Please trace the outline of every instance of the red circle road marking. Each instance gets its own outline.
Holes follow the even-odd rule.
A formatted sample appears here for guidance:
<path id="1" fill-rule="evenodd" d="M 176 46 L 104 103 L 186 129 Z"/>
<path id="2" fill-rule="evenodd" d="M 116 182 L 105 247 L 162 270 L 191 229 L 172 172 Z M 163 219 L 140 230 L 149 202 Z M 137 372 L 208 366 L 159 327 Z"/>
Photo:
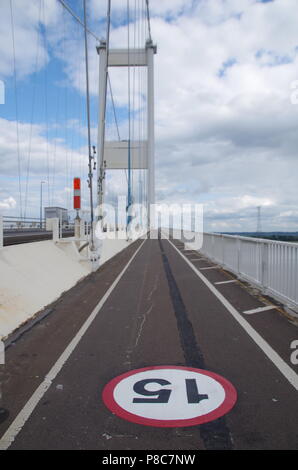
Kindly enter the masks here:
<path id="1" fill-rule="evenodd" d="M 148 426 L 161 427 L 181 427 L 192 426 L 212 421 L 224 415 L 230 411 L 236 403 L 237 397 L 237 392 L 233 385 L 225 378 L 215 373 L 205 370 L 182 366 L 153 366 L 129 371 L 114 378 L 104 387 L 102 394 L 102 398 L 105 405 L 111 412 L 128 421 Z M 117 385 L 123 380 L 133 375 L 143 372 L 156 370 L 158 371 L 163 369 L 172 369 L 190 371 L 209 377 L 219 383 L 223 388 L 225 393 L 225 397 L 222 403 L 215 409 L 205 414 L 193 418 L 183 419 L 153 419 L 134 414 L 121 407 L 116 401 L 114 397 L 114 391 Z"/>

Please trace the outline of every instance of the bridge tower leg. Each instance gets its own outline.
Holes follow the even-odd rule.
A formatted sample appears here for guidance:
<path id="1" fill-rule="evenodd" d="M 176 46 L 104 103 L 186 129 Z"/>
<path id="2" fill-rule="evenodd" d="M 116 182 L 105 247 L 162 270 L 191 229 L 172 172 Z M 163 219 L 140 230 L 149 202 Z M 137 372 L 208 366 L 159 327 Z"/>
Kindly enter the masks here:
<path id="1" fill-rule="evenodd" d="M 101 207 L 104 201 L 105 181 L 105 157 L 104 153 L 105 135 L 105 125 L 106 105 L 107 83 L 106 75 L 107 71 L 107 50 L 105 41 L 101 41 L 100 45 L 97 49 L 99 56 L 99 109 L 98 132 L 97 172 L 97 198 L 98 206 Z M 101 218 L 101 211 L 96 215 Z"/>
<path id="2" fill-rule="evenodd" d="M 148 228 L 154 228 L 154 221 L 155 215 L 153 209 L 155 202 L 155 147 L 154 124 L 154 54 L 156 49 L 151 41 L 147 41 L 146 45 L 147 57 L 147 68 L 148 72 L 147 83 L 148 91 L 147 89 L 148 111 L 147 123 L 148 161 L 148 183 L 147 195 L 148 199 L 147 203 L 148 219 Z"/>

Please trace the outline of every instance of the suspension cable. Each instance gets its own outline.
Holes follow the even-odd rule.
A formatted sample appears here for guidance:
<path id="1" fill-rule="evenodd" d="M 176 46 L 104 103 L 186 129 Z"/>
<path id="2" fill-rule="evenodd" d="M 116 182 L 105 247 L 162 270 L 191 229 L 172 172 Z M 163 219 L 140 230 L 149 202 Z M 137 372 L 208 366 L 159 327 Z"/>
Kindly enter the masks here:
<path id="1" fill-rule="evenodd" d="M 49 145 L 49 130 L 48 107 L 48 79 L 47 66 L 45 66 L 44 71 L 44 88 L 45 106 L 45 110 L 46 132 L 46 150 L 47 172 L 47 177 L 48 197 L 48 205 L 50 205 L 50 168 Z M 44 41 L 44 48 L 47 52 L 47 38 L 46 21 L 45 4 L 45 0 L 43 0 L 42 3 L 43 19 L 44 29 L 44 33 L 43 37 Z"/>
<path id="2" fill-rule="evenodd" d="M 128 194 L 127 209 L 129 209 L 132 203 L 131 177 L 131 106 L 130 83 L 130 9 L 129 0 L 127 0 L 127 32 L 128 54 Z M 127 214 L 127 226 L 130 224 L 131 216 Z"/>
<path id="3" fill-rule="evenodd" d="M 135 136 L 135 111 L 136 79 L 136 57 L 134 53 L 134 56 L 135 59 L 132 64 L 133 69 L 132 92 L 132 108 L 133 112 L 132 129 L 132 138 L 133 139 L 131 139 L 133 146 L 136 139 Z M 133 33 L 133 49 L 135 52 L 136 46 L 136 17 L 137 19 L 136 10 L 136 0 L 134 0 L 134 9 L 133 26 L 134 24 Z M 133 195 L 134 187 L 134 171 L 132 171 L 132 193 Z M 133 198 L 134 200 L 134 195 Z"/>
<path id="4" fill-rule="evenodd" d="M 24 210 L 24 219 L 26 216 L 28 196 L 29 179 L 31 159 L 32 143 L 33 120 L 34 116 L 35 103 L 36 99 L 37 79 L 36 74 L 37 76 L 37 71 L 39 63 L 39 53 L 40 33 L 38 27 L 36 38 L 37 39 L 36 46 L 35 64 L 34 71 L 34 75 L 33 92 L 31 102 L 31 115 L 30 124 L 29 141 L 28 154 L 27 165 L 26 178 Z M 40 26 L 41 20 L 41 0 L 39 0 L 39 18 L 38 23 Z"/>
<path id="5" fill-rule="evenodd" d="M 139 140 L 138 158 L 139 166 L 140 166 L 138 174 L 138 198 L 139 204 L 143 203 L 142 199 L 141 186 L 141 177 L 142 173 L 141 166 L 142 153 L 141 144 L 141 120 L 142 116 L 141 107 L 141 67 L 138 67 L 138 138 L 139 136 L 138 142 Z M 141 46 L 141 7 L 140 0 L 138 0 L 138 42 L 140 48 Z"/>
<path id="6" fill-rule="evenodd" d="M 104 85 L 105 92 L 103 96 L 101 97 L 103 114 L 100 118 L 101 120 L 101 126 L 100 147 L 98 150 L 100 157 L 100 164 L 98 180 L 98 188 L 99 206 L 101 206 L 103 202 L 104 192 L 104 184 L 106 169 L 104 157 L 105 146 L 104 144 L 105 136 L 106 118 L 107 98 L 108 76 L 109 52 L 110 35 L 111 15 L 111 0 L 108 0 L 107 9 L 107 18 L 106 41 L 106 61 L 104 74 L 105 86 Z M 99 220 L 103 221 L 103 216 L 100 210 L 98 217 Z"/>
<path id="7" fill-rule="evenodd" d="M 73 17 L 84 29 L 85 27 L 84 22 L 80 19 L 78 15 L 75 14 L 75 13 L 67 3 L 63 0 L 57 0 Z M 100 41 L 99 37 L 88 28 L 86 28 L 86 31 L 91 35 L 99 42 L 101 42 Z"/>
<path id="8" fill-rule="evenodd" d="M 149 4 L 149 0 L 146 0 L 146 7 L 147 17 L 148 29 L 150 43 L 152 40 L 151 32 L 150 15 Z"/>
<path id="9" fill-rule="evenodd" d="M 119 127 L 116 112 L 115 105 L 112 88 L 111 83 L 110 76 L 108 73 L 108 83 L 111 97 L 113 112 L 115 123 L 117 131 L 118 138 L 119 142 L 121 140 L 120 135 Z"/>
<path id="10" fill-rule="evenodd" d="M 13 11 L 12 0 L 10 0 L 11 25 L 12 31 L 12 36 L 13 56 L 14 78 L 15 103 L 16 125 L 17 146 L 18 166 L 18 177 L 19 189 L 20 211 L 20 217 L 22 218 L 23 214 L 22 203 L 22 198 L 21 175 L 21 167 L 20 150 L 19 127 L 19 121 L 18 98 L 17 82 L 16 67 L 16 56 L 15 43 L 14 22 L 14 18 Z"/>
<path id="11" fill-rule="evenodd" d="M 93 179 L 92 166 L 91 143 L 91 133 L 90 110 L 90 104 L 89 81 L 89 73 L 88 50 L 88 46 L 87 23 L 87 15 L 86 0 L 84 0 L 84 21 L 85 29 L 84 27 L 85 37 L 85 55 L 86 77 L 86 96 L 87 116 L 88 138 L 89 167 L 89 178 L 90 200 L 90 204 L 91 226 L 91 250 L 93 250 L 94 246 L 93 221 L 94 223 L 93 199 Z"/>

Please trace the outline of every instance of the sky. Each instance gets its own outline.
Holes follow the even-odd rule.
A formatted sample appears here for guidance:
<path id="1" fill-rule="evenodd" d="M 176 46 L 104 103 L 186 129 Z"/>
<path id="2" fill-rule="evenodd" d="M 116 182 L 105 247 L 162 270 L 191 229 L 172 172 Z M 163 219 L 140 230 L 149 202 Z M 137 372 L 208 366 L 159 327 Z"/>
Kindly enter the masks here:
<path id="1" fill-rule="evenodd" d="M 298 113 L 298 12 L 296 0 L 150 0 L 150 9 L 152 38 L 157 47 L 155 59 L 155 128 L 156 200 L 160 203 L 195 203 L 204 205 L 204 229 L 208 231 L 255 231 L 257 227 L 257 207 L 261 205 L 262 231 L 298 231 L 297 185 Z M 83 208 L 88 211 L 87 165 L 88 155 L 87 142 L 83 29 L 56 0 L 2 0 L 0 4 L 0 78 L 5 86 L 5 103 L 0 105 L 0 211 L 5 215 L 21 215 L 39 218 L 40 190 L 42 180 L 44 204 L 72 208 L 72 177 L 81 176 L 83 184 Z M 110 75 L 121 140 L 128 138 L 128 75 L 126 70 L 112 69 Z M 135 140 L 144 136 L 145 102 L 145 72 L 137 70 L 129 75 L 135 89 L 129 99 Z M 112 0 L 111 21 L 111 47 L 127 47 L 128 34 L 127 0 Z M 97 145 L 98 95 L 98 58 L 95 38 L 89 37 L 92 144 Z M 148 34 L 142 9 L 145 0 L 130 0 L 130 45 L 142 46 Z M 99 38 L 106 37 L 106 0 L 88 0 L 88 25 Z M 121 170 L 107 173 L 107 201 L 114 201 L 117 196 L 128 192 L 125 172 Z M 117 133 L 109 94 L 107 116 L 107 139 L 117 139 Z M 137 199 L 146 179 L 145 172 L 134 172 L 133 187 Z M 83 18 L 82 1 L 67 0 L 77 15 Z"/>

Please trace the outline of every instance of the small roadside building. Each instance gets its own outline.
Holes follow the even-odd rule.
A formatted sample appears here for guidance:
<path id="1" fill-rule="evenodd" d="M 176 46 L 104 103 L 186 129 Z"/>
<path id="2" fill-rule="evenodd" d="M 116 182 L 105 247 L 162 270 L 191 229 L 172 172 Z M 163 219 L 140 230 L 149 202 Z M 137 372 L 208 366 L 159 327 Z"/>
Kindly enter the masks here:
<path id="1" fill-rule="evenodd" d="M 45 219 L 48 220 L 46 219 L 58 218 L 61 224 L 66 226 L 69 222 L 68 212 L 67 209 L 59 207 L 45 207 L 44 210 Z"/>

